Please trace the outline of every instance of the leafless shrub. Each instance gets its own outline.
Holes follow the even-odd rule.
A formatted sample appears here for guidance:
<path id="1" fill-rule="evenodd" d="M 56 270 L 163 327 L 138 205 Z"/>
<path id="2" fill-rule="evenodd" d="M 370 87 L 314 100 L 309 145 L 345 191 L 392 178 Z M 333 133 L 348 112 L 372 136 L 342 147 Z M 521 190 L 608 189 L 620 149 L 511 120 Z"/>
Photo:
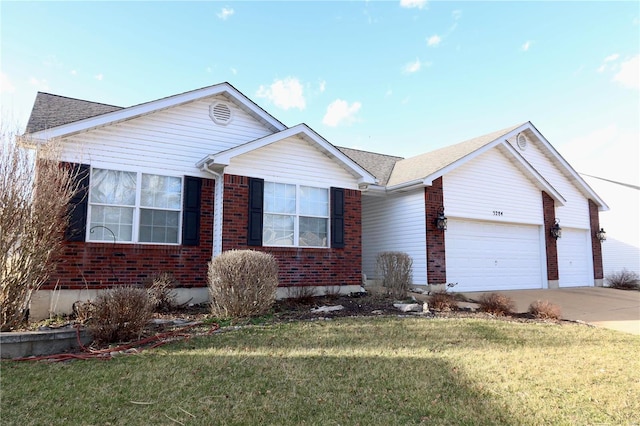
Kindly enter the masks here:
<path id="1" fill-rule="evenodd" d="M 88 322 L 92 317 L 95 309 L 95 305 L 89 300 L 84 301 L 77 301 L 73 303 L 72 308 L 72 312 L 73 316 L 77 322 L 84 324 Z"/>
<path id="2" fill-rule="evenodd" d="M 455 294 L 444 291 L 433 292 L 429 297 L 429 307 L 435 310 L 440 311 L 447 311 L 456 310 L 458 307 L 458 302 Z"/>
<path id="3" fill-rule="evenodd" d="M 177 296 L 174 289 L 179 286 L 179 284 L 172 273 L 168 272 L 162 272 L 153 276 L 144 282 L 144 285 L 147 290 L 151 302 L 153 306 L 154 311 L 159 312 L 166 312 L 170 311 L 176 307 L 176 302 Z"/>
<path id="4" fill-rule="evenodd" d="M 66 227 L 69 219 L 68 204 L 77 187 L 74 171 L 59 162 L 60 154 L 58 147 L 51 142 L 45 145 L 40 145 L 31 150 L 24 147 L 16 142 L 16 133 L 0 127 L 0 331 L 7 331 L 13 329 L 22 321 L 32 295 L 36 291 L 47 281 L 56 264 L 54 255 L 61 247 Z"/>
<path id="5" fill-rule="evenodd" d="M 257 316 L 267 313 L 274 304 L 278 285 L 278 263 L 274 256 L 266 253 L 249 250 L 232 250 L 223 253 L 215 258 L 209 265 L 208 276 L 212 312 L 215 316 L 223 318 L 237 318 Z"/>
<path id="6" fill-rule="evenodd" d="M 515 302 L 509 297 L 501 294 L 495 293 L 488 293 L 481 296 L 479 300 L 480 309 L 481 311 L 491 313 L 495 315 L 507 315 L 513 312 L 515 308 Z"/>
<path id="7" fill-rule="evenodd" d="M 612 288 L 629 290 L 632 289 L 640 290 L 640 276 L 634 271 L 630 271 L 626 269 L 622 269 L 624 270 L 609 274 L 604 278 L 608 286 Z"/>
<path id="8" fill-rule="evenodd" d="M 397 299 L 401 299 L 405 298 L 412 282 L 412 268 L 413 260 L 407 253 L 401 252 L 382 252 L 377 255 L 376 266 L 378 274 L 382 279 L 382 286 L 387 289 L 388 294 Z"/>
<path id="9" fill-rule="evenodd" d="M 97 342 L 104 343 L 111 343 L 131 340 L 139 337 L 152 316 L 153 312 L 153 306 L 145 289 L 126 286 L 122 286 L 107 290 L 98 294 L 90 309 L 91 319 L 88 323 L 88 328 Z"/>
<path id="10" fill-rule="evenodd" d="M 530 304 L 528 311 L 531 314 L 536 318 L 545 319 L 561 319 L 561 310 L 559 306 L 550 302 L 547 300 L 538 300 Z"/>

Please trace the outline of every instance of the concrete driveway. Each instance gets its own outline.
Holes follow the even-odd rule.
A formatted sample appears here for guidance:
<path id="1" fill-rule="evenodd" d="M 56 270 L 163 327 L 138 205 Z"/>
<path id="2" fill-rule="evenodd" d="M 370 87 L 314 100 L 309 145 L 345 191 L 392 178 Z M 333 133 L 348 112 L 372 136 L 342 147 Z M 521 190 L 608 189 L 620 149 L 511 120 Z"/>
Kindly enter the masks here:
<path id="1" fill-rule="evenodd" d="M 563 319 L 585 322 L 597 326 L 625 332 L 633 334 L 640 335 L 640 292 L 598 287 L 580 287 L 574 288 L 534 290 L 519 290 L 499 291 L 493 292 L 506 295 L 514 300 L 517 312 L 526 312 L 530 304 L 537 300 L 546 300 L 557 305 L 561 308 Z M 469 292 L 463 294 L 469 299 L 478 300 L 484 292 Z"/>

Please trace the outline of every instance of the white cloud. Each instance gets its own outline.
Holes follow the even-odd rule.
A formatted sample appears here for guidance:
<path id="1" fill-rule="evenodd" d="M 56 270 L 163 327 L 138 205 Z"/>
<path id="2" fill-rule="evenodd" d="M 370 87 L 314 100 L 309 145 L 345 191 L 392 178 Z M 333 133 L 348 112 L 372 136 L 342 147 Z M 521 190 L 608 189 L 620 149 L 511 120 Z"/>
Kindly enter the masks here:
<path id="1" fill-rule="evenodd" d="M 322 94 L 326 89 L 326 82 L 327 81 L 323 80 L 319 83 L 319 90 Z"/>
<path id="2" fill-rule="evenodd" d="M 400 6 L 404 8 L 417 8 L 422 9 L 427 6 L 427 0 L 400 0 Z"/>
<path id="3" fill-rule="evenodd" d="M 77 71 L 74 69 L 70 71 L 70 74 L 75 76 L 76 74 L 77 76 Z"/>
<path id="4" fill-rule="evenodd" d="M 237 75 L 237 69 L 232 67 L 231 69 L 230 67 L 230 70 L 233 75 Z"/>
<path id="5" fill-rule="evenodd" d="M 218 18 L 219 18 L 223 20 L 227 20 L 228 18 L 234 14 L 234 10 L 231 8 L 227 8 L 225 7 L 221 9 L 221 11 L 217 14 Z"/>
<path id="6" fill-rule="evenodd" d="M 614 81 L 620 84 L 624 87 L 639 90 L 640 88 L 640 55 L 636 55 L 636 56 L 621 63 L 619 71 L 614 75 L 613 80 Z"/>
<path id="7" fill-rule="evenodd" d="M 614 61 L 618 59 L 620 55 L 616 53 L 613 54 L 608 56 L 604 59 L 604 62 L 609 62 Z"/>
<path id="8" fill-rule="evenodd" d="M 459 20 L 462 14 L 462 11 L 458 9 L 457 9 L 452 12 L 452 16 L 454 20 Z"/>
<path id="9" fill-rule="evenodd" d="M 385 97 L 389 97 L 393 95 L 393 93 L 392 89 L 388 89 L 385 93 Z"/>
<path id="10" fill-rule="evenodd" d="M 291 108 L 297 108 L 301 110 L 305 110 L 306 104 L 303 92 L 303 86 L 297 78 L 287 77 L 288 78 L 274 81 L 270 86 L 266 87 L 261 85 L 256 94 L 259 97 L 268 99 L 277 107 L 287 110 Z"/>
<path id="11" fill-rule="evenodd" d="M 408 74 L 418 72 L 421 68 L 421 61 L 417 58 L 416 61 L 408 63 L 403 67 L 403 72 Z"/>
<path id="12" fill-rule="evenodd" d="M 33 86 L 38 90 L 43 90 L 47 91 L 49 90 L 48 81 L 44 79 L 40 80 L 34 77 L 30 77 L 29 82 L 32 86 Z"/>
<path id="13" fill-rule="evenodd" d="M 342 123 L 350 124 L 356 120 L 356 115 L 361 107 L 361 102 L 353 102 L 351 105 L 346 101 L 340 99 L 336 99 L 327 107 L 327 111 L 322 121 L 326 126 L 335 127 Z"/>
<path id="14" fill-rule="evenodd" d="M 527 51 L 528 51 L 531 46 L 532 42 L 528 40 L 521 46 L 521 50 L 526 52 Z"/>
<path id="15" fill-rule="evenodd" d="M 440 44 L 441 40 L 442 40 L 440 36 L 436 35 L 433 35 L 427 39 L 427 44 L 430 46 L 436 46 Z"/>
<path id="16" fill-rule="evenodd" d="M 104 74 L 100 73 L 96 75 L 95 74 L 94 78 L 99 81 L 102 81 L 104 76 L 102 75 Z"/>
<path id="17" fill-rule="evenodd" d="M 15 87 L 11 82 L 9 78 L 5 73 L 1 72 L 0 73 L 0 93 L 11 93 L 15 92 Z"/>

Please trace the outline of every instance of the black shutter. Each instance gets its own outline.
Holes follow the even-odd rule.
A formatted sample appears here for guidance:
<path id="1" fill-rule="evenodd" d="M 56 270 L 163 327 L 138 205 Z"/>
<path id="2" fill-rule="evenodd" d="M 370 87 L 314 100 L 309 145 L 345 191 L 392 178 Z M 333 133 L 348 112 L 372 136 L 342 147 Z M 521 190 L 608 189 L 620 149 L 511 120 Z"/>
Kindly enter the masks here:
<path id="1" fill-rule="evenodd" d="M 262 246 L 263 240 L 263 209 L 264 187 L 264 180 L 256 178 L 249 178 L 249 188 L 248 237 L 247 245 L 252 246 Z"/>
<path id="2" fill-rule="evenodd" d="M 90 179 L 90 166 L 86 164 L 68 163 L 64 165 L 69 167 L 72 174 L 75 180 L 76 191 L 70 201 L 68 206 L 69 220 L 67 228 L 65 232 L 65 238 L 67 241 L 84 242 L 86 237 L 87 216 L 88 202 L 88 194 Z"/>
<path id="3" fill-rule="evenodd" d="M 332 188 L 331 189 L 331 247 L 336 248 L 344 248 L 345 246 L 344 232 L 345 228 L 344 215 L 344 189 L 340 188 Z"/>
<path id="4" fill-rule="evenodd" d="M 201 197 L 202 179 L 195 177 L 185 176 L 184 181 L 183 208 L 182 245 L 189 246 L 199 246 Z"/>

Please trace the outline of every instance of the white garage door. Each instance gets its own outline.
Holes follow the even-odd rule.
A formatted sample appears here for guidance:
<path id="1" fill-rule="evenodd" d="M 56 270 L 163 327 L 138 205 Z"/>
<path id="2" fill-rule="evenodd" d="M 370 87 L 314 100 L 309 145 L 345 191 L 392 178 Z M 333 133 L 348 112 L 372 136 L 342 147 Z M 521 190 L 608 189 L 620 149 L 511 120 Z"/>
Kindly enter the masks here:
<path id="1" fill-rule="evenodd" d="M 593 276 L 591 252 L 591 247 L 589 239 L 590 234 L 588 230 L 579 229 L 563 228 L 561 237 L 557 240 L 559 283 L 560 288 L 561 287 L 593 286 L 594 283 Z"/>
<path id="2" fill-rule="evenodd" d="M 539 227 L 534 225 L 518 225 L 487 222 L 455 220 L 450 219 L 445 236 L 447 283 L 458 282 L 453 291 L 478 291 L 520 289 L 535 289 L 542 288 L 542 266 Z"/>

